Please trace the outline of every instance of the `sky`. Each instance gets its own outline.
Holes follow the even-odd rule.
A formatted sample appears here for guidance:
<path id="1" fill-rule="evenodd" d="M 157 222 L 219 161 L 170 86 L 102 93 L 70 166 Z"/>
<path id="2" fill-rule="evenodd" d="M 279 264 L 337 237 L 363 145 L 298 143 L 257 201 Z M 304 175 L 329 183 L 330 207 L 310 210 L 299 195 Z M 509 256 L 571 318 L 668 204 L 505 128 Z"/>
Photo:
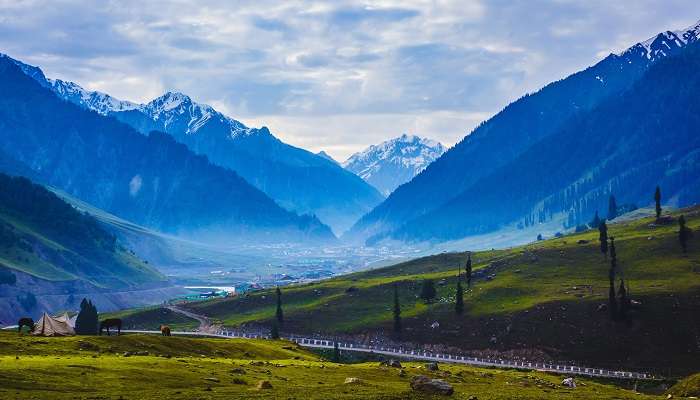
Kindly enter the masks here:
<path id="1" fill-rule="evenodd" d="M 179 91 L 253 127 L 267 126 L 279 139 L 314 152 L 324 150 L 340 161 L 370 145 L 407 133 L 435 139 L 450 147 L 468 134 L 475 126 L 521 96 L 597 62 L 610 53 L 620 51 L 659 32 L 684 28 L 700 20 L 700 1 L 508 0 L 424 1 L 420 0 L 334 1 L 146 1 L 0 0 L 0 52 L 42 68 L 48 77 L 73 81 L 88 89 L 102 91 L 127 101 L 146 102 L 168 91 Z"/>

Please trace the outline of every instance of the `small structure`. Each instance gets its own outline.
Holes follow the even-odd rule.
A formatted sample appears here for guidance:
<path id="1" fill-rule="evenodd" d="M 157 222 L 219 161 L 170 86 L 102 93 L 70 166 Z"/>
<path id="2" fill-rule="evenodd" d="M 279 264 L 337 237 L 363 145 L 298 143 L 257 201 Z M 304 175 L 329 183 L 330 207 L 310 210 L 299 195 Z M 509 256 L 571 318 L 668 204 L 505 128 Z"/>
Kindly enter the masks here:
<path id="1" fill-rule="evenodd" d="M 41 336 L 74 336 L 76 331 L 70 326 L 67 314 L 56 318 L 52 317 L 45 312 L 40 319 L 36 322 L 32 335 Z"/>

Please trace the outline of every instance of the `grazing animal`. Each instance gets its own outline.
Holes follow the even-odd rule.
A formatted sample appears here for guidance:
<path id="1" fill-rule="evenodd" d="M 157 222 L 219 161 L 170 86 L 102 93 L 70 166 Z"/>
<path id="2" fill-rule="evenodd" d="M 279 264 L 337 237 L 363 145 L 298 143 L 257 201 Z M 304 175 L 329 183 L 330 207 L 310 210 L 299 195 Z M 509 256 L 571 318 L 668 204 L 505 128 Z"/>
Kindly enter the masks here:
<path id="1" fill-rule="evenodd" d="M 117 329 L 117 334 L 119 337 L 122 325 L 122 320 L 117 318 L 110 318 L 112 319 L 107 319 L 100 322 L 99 331 L 99 335 L 103 335 L 102 334 L 103 329 L 106 329 L 108 337 L 109 335 L 110 337 L 110 330 L 109 332 L 110 327 L 114 328 L 115 326 Z"/>
<path id="2" fill-rule="evenodd" d="M 171 330 L 169 326 L 165 325 L 161 325 L 160 328 L 160 329 L 162 336 L 171 336 Z"/>
<path id="3" fill-rule="evenodd" d="M 29 327 L 29 332 L 33 332 L 35 324 L 32 318 L 26 317 L 22 318 L 20 318 L 18 322 L 18 333 L 21 333 L 22 328 L 25 326 Z"/>

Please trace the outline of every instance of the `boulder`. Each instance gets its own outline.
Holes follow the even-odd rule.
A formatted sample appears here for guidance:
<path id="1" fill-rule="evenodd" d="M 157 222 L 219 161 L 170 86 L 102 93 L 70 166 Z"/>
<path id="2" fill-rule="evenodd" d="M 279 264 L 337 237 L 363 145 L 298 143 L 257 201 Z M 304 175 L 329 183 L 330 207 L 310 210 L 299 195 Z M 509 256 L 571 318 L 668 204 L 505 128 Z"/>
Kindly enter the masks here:
<path id="1" fill-rule="evenodd" d="M 380 362 L 380 366 L 384 366 L 396 368 L 402 368 L 402 367 L 401 363 L 397 360 L 391 359 L 392 360 L 384 361 Z"/>
<path id="2" fill-rule="evenodd" d="M 438 363 L 436 362 L 432 362 L 425 364 L 425 368 L 430 371 L 437 371 L 439 370 Z"/>
<path id="3" fill-rule="evenodd" d="M 431 394 L 450 395 L 454 393 L 453 387 L 448 383 L 442 380 L 438 379 L 432 379 L 426 376 L 421 375 L 417 375 L 411 379 L 411 387 L 414 391 L 418 391 Z"/>
<path id="4" fill-rule="evenodd" d="M 347 377 L 344 382 L 344 384 L 361 384 L 362 382 L 363 381 L 359 378 L 355 377 Z"/>
<path id="5" fill-rule="evenodd" d="M 266 380 L 262 380 L 257 383 L 256 388 L 261 390 L 264 389 L 272 389 L 272 385 L 271 385 L 270 381 Z"/>
<path id="6" fill-rule="evenodd" d="M 564 379 L 563 379 L 561 383 L 563 386 L 571 388 L 576 388 L 576 384 L 574 378 L 572 377 L 568 377 Z"/>

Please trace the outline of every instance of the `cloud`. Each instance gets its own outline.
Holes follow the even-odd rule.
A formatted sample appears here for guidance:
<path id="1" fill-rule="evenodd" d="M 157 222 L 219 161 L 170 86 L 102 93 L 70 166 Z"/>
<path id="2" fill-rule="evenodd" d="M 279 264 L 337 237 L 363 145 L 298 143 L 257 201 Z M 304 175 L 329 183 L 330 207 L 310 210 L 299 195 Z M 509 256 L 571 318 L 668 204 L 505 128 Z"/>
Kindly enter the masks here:
<path id="1" fill-rule="evenodd" d="M 685 27 L 700 19 L 700 2 L 670 0 L 662 7 L 652 0 L 629 2 L 546 0 L 482 0 L 456 1 L 440 0 L 288 1 L 239 1 L 209 0 L 195 3 L 184 0 L 97 2 L 85 0 L 21 1 L 0 0 L 0 51 L 43 68 L 47 76 L 74 81 L 92 89 L 102 90 L 124 99 L 145 102 L 167 90 L 179 90 L 251 124 L 271 126 L 274 133 L 298 146 L 327 150 L 341 160 L 349 152 L 406 132 L 433 137 L 450 145 L 469 132 L 473 126 L 522 95 L 590 65 L 611 52 L 621 50 L 660 31 Z"/>

